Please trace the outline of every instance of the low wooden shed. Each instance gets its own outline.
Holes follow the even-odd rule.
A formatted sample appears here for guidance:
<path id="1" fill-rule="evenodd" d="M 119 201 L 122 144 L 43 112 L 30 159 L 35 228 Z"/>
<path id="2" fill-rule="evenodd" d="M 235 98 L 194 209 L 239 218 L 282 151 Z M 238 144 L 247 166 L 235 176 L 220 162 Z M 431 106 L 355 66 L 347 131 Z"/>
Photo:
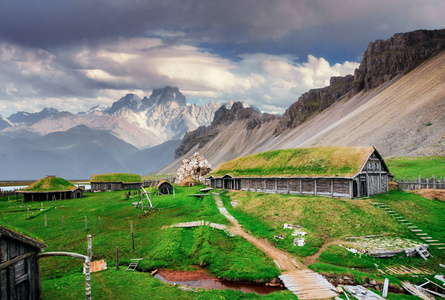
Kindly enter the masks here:
<path id="1" fill-rule="evenodd" d="M 83 198 L 83 190 L 77 187 L 73 184 L 66 180 L 62 178 L 54 176 L 48 176 L 33 183 L 24 189 L 17 192 L 24 195 L 24 201 L 46 201 L 55 199 L 57 200 L 68 199 Z"/>
<path id="2" fill-rule="evenodd" d="M 288 149 L 265 152 L 238 158 L 222 164 L 210 175 L 210 187 L 215 188 L 273 193 L 318 195 L 347 198 L 361 197 L 388 192 L 388 179 L 391 175 L 382 157 L 374 147 L 356 147 L 336 146 L 334 147 L 321 147 Z"/>
<path id="3" fill-rule="evenodd" d="M 173 194 L 173 186 L 170 182 L 166 180 L 161 180 L 157 186 L 157 190 L 162 194 L 165 195 L 169 194 Z"/>
<path id="4" fill-rule="evenodd" d="M 0 225 L 0 293 L 1 299 L 41 299 L 41 291 L 39 267 L 36 256 L 40 252 L 47 247 L 44 243 L 14 230 L 5 227 Z"/>
<path id="5" fill-rule="evenodd" d="M 96 191 L 114 191 L 123 190 L 140 189 L 142 186 L 142 180 L 141 176 L 137 174 L 123 173 L 108 173 L 106 174 L 93 175 L 91 178 L 91 190 Z"/>

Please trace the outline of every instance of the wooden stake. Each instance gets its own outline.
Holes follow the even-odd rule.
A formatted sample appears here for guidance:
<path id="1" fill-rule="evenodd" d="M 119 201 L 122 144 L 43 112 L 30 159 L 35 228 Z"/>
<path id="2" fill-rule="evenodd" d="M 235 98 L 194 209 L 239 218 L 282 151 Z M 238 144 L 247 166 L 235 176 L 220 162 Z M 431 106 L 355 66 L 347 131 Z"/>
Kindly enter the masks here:
<path id="1" fill-rule="evenodd" d="M 23 208 L 24 197 L 23 196 L 22 201 L 21 207 Z"/>
<path id="2" fill-rule="evenodd" d="M 85 260 L 85 286 L 86 300 L 91 300 L 91 284 L 90 265 L 92 257 L 92 250 L 91 235 L 87 235 L 88 245 L 88 256 Z"/>
<path id="3" fill-rule="evenodd" d="M 101 219 L 102 218 L 98 217 L 99 227 L 100 232 L 101 230 Z"/>
<path id="4" fill-rule="evenodd" d="M 41 208 L 43 211 L 43 202 L 41 202 Z"/>
<path id="5" fill-rule="evenodd" d="M 28 207 L 27 209 L 28 219 L 30 216 L 30 212 Z"/>
<path id="6" fill-rule="evenodd" d="M 45 213 L 44 217 L 45 227 L 47 227 L 47 216 Z"/>
<path id="7" fill-rule="evenodd" d="M 116 250 L 116 270 L 119 270 L 119 250 L 117 245 Z"/>
<path id="8" fill-rule="evenodd" d="M 63 215 L 62 217 L 62 221 L 63 229 L 65 229 L 65 220 Z"/>
<path id="9" fill-rule="evenodd" d="M 133 227 L 133 221 L 131 221 L 131 230 L 132 244 L 133 250 L 135 250 L 134 238 Z"/>
<path id="10" fill-rule="evenodd" d="M 9 207 L 10 205 L 11 207 L 10 197 L 8 196 Z"/>

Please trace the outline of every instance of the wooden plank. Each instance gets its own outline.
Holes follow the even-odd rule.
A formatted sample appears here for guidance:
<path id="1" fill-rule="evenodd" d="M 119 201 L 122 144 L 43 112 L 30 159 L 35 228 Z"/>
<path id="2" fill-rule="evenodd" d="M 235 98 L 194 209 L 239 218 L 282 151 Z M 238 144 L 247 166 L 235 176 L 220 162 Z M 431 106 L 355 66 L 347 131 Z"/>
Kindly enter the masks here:
<path id="1" fill-rule="evenodd" d="M 29 252 L 27 253 L 22 255 L 14 258 L 1 264 L 0 265 L 0 270 L 2 270 L 14 264 L 19 261 L 24 259 L 32 255 L 34 255 L 37 253 L 35 252 Z"/>

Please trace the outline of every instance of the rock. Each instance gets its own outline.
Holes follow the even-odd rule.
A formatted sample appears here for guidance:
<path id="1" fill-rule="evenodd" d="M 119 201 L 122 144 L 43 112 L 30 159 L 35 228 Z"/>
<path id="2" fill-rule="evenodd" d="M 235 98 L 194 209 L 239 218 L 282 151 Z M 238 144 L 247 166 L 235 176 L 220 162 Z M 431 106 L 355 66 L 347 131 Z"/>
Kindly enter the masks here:
<path id="1" fill-rule="evenodd" d="M 354 76 L 350 75 L 343 77 L 332 77 L 329 86 L 317 89 L 313 89 L 301 95 L 299 99 L 288 108 L 282 116 L 279 124 L 275 130 L 276 135 L 280 134 L 288 129 L 296 127 L 314 114 L 324 110 L 343 97 L 351 97 L 363 90 L 367 91 L 377 87 L 389 81 L 397 76 L 406 74 L 414 69 L 427 59 L 439 53 L 445 49 L 445 29 L 439 30 L 421 30 L 405 33 L 399 33 L 387 40 L 377 40 L 369 44 L 358 69 L 355 70 Z"/>
<path id="2" fill-rule="evenodd" d="M 202 183 L 205 183 L 205 177 L 213 170 L 210 164 L 200 153 L 195 153 L 192 157 L 183 160 L 181 166 L 177 172 L 176 176 L 175 181 L 178 185 L 189 176 L 193 179 Z"/>
<path id="3" fill-rule="evenodd" d="M 375 280 L 371 280 L 370 283 L 372 285 L 376 285 L 377 283 Z"/>

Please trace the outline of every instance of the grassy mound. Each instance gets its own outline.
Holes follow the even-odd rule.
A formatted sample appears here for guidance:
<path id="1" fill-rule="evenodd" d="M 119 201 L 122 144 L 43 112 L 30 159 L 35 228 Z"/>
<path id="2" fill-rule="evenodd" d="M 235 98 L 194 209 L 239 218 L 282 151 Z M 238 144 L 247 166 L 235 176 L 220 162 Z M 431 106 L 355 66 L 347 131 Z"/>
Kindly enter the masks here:
<path id="1" fill-rule="evenodd" d="M 337 146 L 333 147 L 299 148 L 271 151 L 250 155 L 235 159 L 220 165 L 211 175 L 220 177 L 228 173 L 234 176 L 239 177 L 262 176 L 260 177 L 285 176 L 305 176 L 309 177 L 318 176 L 335 176 L 350 177 L 358 173 L 374 149 L 373 147 L 349 147 Z"/>
<path id="2" fill-rule="evenodd" d="M 75 190 L 77 187 L 68 181 L 62 178 L 50 176 L 41 179 L 33 183 L 29 186 L 27 188 L 23 189 L 23 191 L 30 192 L 36 192 L 43 191 L 41 192 L 50 191 L 58 191 Z"/>
<path id="3" fill-rule="evenodd" d="M 141 176 L 137 174 L 123 173 L 106 173 L 108 174 L 104 174 L 92 175 L 91 180 L 91 182 L 113 182 L 132 183 L 137 183 L 142 182 L 142 180 Z"/>

